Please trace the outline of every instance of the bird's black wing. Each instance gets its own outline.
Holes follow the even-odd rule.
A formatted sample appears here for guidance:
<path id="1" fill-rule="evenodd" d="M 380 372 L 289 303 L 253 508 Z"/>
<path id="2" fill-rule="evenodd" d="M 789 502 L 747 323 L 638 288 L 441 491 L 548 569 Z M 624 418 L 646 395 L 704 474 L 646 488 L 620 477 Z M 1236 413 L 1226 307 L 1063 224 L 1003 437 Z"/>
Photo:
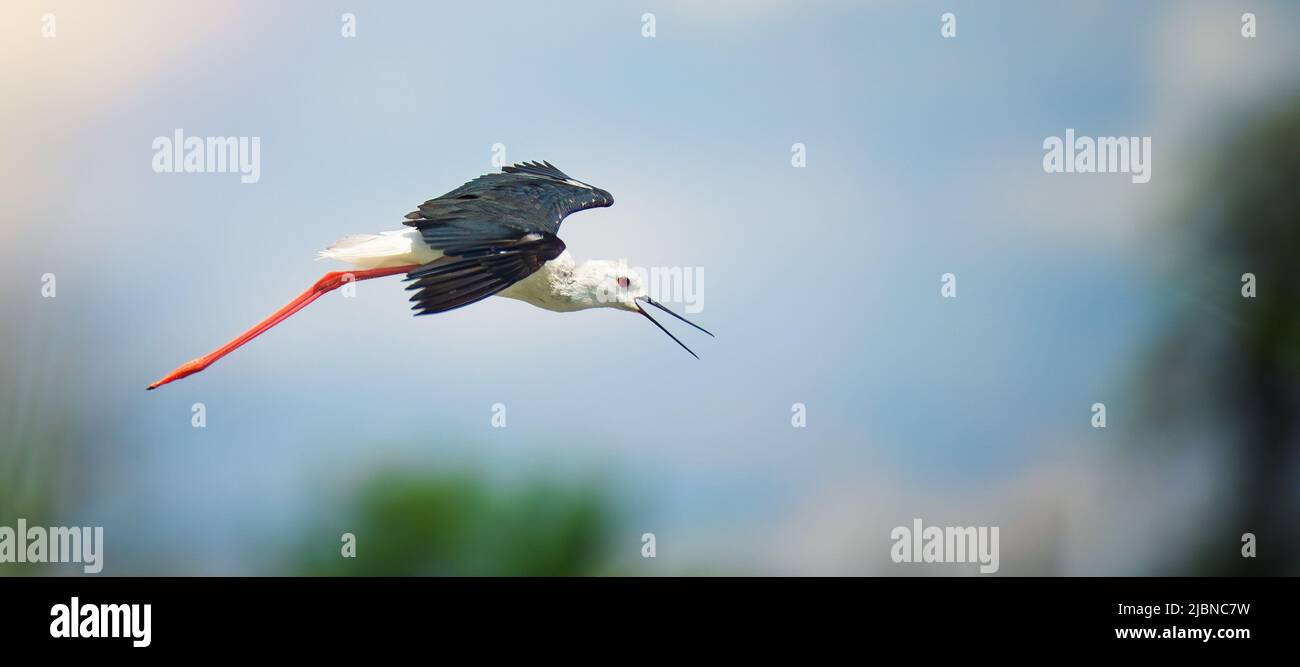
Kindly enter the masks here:
<path id="1" fill-rule="evenodd" d="M 504 167 L 502 173 L 484 175 L 440 197 L 427 201 L 406 217 L 405 224 L 419 229 L 426 244 L 445 255 L 407 274 L 407 279 L 414 282 L 407 288 L 419 291 L 411 298 L 419 315 L 443 312 L 479 301 L 518 282 L 564 251 L 565 246 L 556 235 L 563 219 L 573 212 L 613 204 L 610 193 L 572 179 L 548 162 L 533 162 Z"/>
<path id="2" fill-rule="evenodd" d="M 446 194 L 428 201 L 406 216 L 405 224 L 420 229 L 425 242 L 431 247 L 453 255 L 497 245 L 504 240 L 517 239 L 528 233 L 544 232 L 556 235 L 564 218 L 577 211 L 612 205 L 613 200 L 608 192 L 573 179 L 549 163 L 528 162 L 504 167 L 502 172 L 479 177 Z"/>
<path id="3" fill-rule="evenodd" d="M 417 315 L 440 313 L 474 303 L 490 296 L 521 280 L 564 251 L 565 247 L 558 237 L 546 232 L 535 232 L 495 248 L 461 255 L 447 255 L 423 265 L 407 274 L 407 280 L 413 282 L 407 289 L 418 290 L 411 298 Z"/>

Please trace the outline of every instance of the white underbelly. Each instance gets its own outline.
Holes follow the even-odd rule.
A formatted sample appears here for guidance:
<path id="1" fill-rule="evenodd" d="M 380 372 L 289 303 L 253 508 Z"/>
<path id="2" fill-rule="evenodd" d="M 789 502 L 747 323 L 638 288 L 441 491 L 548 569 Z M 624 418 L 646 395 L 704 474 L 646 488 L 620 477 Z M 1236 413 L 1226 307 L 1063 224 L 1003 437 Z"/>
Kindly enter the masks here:
<path id="1" fill-rule="evenodd" d="M 410 265 L 422 265 L 442 257 L 443 253 L 428 247 L 418 229 L 409 228 L 375 235 L 356 235 L 345 237 L 318 254 L 320 258 L 337 260 L 365 269 Z M 526 302 L 544 309 L 561 312 L 577 311 L 590 306 L 574 300 L 565 287 L 571 284 L 575 263 L 566 251 L 530 275 L 501 291 L 496 295 Z"/>

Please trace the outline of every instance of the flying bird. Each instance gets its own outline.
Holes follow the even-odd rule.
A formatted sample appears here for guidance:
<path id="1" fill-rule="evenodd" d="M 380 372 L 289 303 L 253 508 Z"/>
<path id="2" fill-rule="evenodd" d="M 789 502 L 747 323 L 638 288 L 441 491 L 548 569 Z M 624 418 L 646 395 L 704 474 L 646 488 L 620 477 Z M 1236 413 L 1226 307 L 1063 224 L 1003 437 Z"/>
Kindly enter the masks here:
<path id="1" fill-rule="evenodd" d="M 572 178 L 547 162 L 528 162 L 504 167 L 501 172 L 484 175 L 422 205 L 405 217 L 403 230 L 344 237 L 318 255 L 353 265 L 353 270 L 328 272 L 305 291 L 266 319 L 213 352 L 185 363 L 147 387 L 152 389 L 202 371 L 216 361 L 288 318 L 321 296 L 349 282 L 405 274 L 416 315 L 441 313 L 475 303 L 494 295 L 520 300 L 551 311 L 567 312 L 604 307 L 640 313 L 694 357 L 699 357 L 646 311 L 642 304 L 657 308 L 707 334 L 714 335 L 652 299 L 638 275 L 616 260 L 593 260 L 577 264 L 557 235 L 563 219 L 577 211 L 613 205 L 611 193 Z"/>

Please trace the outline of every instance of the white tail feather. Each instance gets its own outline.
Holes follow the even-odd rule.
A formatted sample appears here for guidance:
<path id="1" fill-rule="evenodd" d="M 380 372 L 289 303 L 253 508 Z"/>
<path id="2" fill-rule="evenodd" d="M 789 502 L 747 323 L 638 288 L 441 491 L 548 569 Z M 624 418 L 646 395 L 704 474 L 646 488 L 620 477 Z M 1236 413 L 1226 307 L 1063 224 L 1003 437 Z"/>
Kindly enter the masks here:
<path id="1" fill-rule="evenodd" d="M 359 234 L 345 236 L 326 249 L 318 253 L 318 259 L 332 259 L 342 261 L 361 268 L 376 268 L 409 264 L 423 264 L 435 259 L 442 254 L 429 249 L 416 228 L 386 232 L 376 235 Z"/>

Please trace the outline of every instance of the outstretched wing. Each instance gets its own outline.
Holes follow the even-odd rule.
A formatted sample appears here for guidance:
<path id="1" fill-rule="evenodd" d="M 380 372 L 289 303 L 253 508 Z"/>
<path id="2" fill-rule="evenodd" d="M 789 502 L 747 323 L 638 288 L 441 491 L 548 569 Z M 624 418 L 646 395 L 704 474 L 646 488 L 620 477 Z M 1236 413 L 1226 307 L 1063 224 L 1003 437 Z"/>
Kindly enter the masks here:
<path id="1" fill-rule="evenodd" d="M 613 205 L 613 197 L 606 191 L 573 179 L 548 162 L 528 162 L 502 168 L 502 173 L 483 175 L 444 195 L 428 201 L 406 216 L 405 224 L 418 228 L 426 244 L 445 255 L 407 274 L 412 284 L 414 308 L 419 315 L 443 312 L 482 300 L 518 282 L 564 251 L 565 246 L 556 235 L 563 219 L 576 211 Z"/>
<path id="2" fill-rule="evenodd" d="M 527 162 L 502 168 L 502 172 L 479 177 L 446 194 L 428 201 L 406 216 L 405 224 L 418 228 L 428 246 L 451 256 L 498 245 L 504 241 L 517 239 L 527 234 L 544 232 L 554 235 L 565 217 L 580 210 L 613 205 L 613 198 L 608 192 L 571 178 L 548 162 Z"/>

